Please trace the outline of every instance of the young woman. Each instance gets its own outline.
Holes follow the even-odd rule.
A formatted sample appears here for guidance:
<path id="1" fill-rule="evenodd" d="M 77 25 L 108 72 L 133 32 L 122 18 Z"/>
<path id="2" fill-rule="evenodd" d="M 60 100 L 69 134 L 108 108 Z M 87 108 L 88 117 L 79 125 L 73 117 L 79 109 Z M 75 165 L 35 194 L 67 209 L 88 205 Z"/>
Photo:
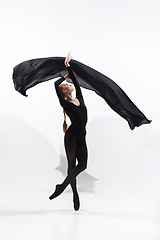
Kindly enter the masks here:
<path id="1" fill-rule="evenodd" d="M 85 170 L 87 165 L 87 148 L 85 139 L 86 133 L 86 129 L 85 129 L 87 121 L 87 111 L 82 94 L 80 87 L 77 81 L 76 77 L 69 64 L 70 59 L 71 61 L 70 52 L 65 60 L 65 65 L 68 70 L 68 74 L 55 82 L 55 87 L 58 98 L 59 98 L 60 104 L 63 108 L 64 112 L 68 115 L 71 121 L 71 124 L 68 129 L 66 123 L 64 114 L 64 120 L 63 129 L 65 133 L 64 141 L 65 143 L 65 147 L 68 163 L 68 174 L 62 184 L 56 185 L 55 192 L 48 198 L 51 200 L 56 197 L 60 195 L 70 183 L 73 193 L 74 210 L 79 210 L 80 204 L 79 196 L 77 191 L 76 180 L 76 176 L 81 172 Z M 76 93 L 76 98 L 73 97 L 72 93 L 74 90 L 74 86 L 67 84 L 61 82 L 67 79 L 71 79 L 75 87 Z M 78 164 L 75 163 L 77 159 Z"/>

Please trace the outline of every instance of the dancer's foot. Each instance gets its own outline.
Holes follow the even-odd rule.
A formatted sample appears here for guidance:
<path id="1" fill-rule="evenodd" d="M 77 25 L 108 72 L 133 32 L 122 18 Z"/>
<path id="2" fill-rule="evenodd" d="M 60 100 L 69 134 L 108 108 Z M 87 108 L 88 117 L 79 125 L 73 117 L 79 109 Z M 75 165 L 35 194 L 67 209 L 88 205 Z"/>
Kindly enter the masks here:
<path id="1" fill-rule="evenodd" d="M 48 198 L 51 200 L 55 198 L 60 195 L 63 191 L 64 190 L 61 185 L 56 185 L 56 187 L 55 192 Z"/>
<path id="2" fill-rule="evenodd" d="M 78 211 L 80 207 L 80 202 L 78 193 L 76 193 L 75 195 L 74 193 L 73 199 L 74 207 L 75 211 Z"/>

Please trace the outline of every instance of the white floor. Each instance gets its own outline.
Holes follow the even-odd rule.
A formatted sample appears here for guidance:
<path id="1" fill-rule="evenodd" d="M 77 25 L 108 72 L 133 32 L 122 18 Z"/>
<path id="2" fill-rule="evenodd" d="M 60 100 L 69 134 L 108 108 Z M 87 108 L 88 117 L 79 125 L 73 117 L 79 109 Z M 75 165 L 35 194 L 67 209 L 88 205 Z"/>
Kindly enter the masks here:
<path id="1" fill-rule="evenodd" d="M 110 191 L 102 191 L 102 185 L 100 188 L 99 183 L 96 186 L 96 191 L 92 193 L 81 192 L 81 209 L 77 212 L 74 211 L 72 205 L 72 196 L 71 192 L 67 191 L 57 198 L 52 201 L 48 200 L 49 193 L 0 193 L 0 240 L 73 240 L 144 240 L 160 240 L 160 196 L 144 195 L 136 195 L 129 193 L 118 192 L 114 193 Z"/>

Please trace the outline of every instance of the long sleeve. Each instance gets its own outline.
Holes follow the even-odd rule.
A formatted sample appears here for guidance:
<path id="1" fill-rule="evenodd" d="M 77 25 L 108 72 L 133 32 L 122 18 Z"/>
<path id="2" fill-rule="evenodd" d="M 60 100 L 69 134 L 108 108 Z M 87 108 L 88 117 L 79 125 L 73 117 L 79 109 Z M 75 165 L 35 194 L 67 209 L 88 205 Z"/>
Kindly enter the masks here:
<path id="1" fill-rule="evenodd" d="M 70 77 L 75 87 L 76 91 L 76 97 L 78 98 L 82 98 L 83 100 L 83 96 L 78 82 L 73 71 L 71 67 L 69 67 L 71 66 L 67 67 Z"/>
<path id="2" fill-rule="evenodd" d="M 57 80 L 54 84 L 55 84 L 55 89 L 60 102 L 61 106 L 64 107 L 65 103 L 66 100 L 65 100 L 61 90 L 59 86 L 65 79 L 66 78 L 62 77 L 61 78 Z"/>

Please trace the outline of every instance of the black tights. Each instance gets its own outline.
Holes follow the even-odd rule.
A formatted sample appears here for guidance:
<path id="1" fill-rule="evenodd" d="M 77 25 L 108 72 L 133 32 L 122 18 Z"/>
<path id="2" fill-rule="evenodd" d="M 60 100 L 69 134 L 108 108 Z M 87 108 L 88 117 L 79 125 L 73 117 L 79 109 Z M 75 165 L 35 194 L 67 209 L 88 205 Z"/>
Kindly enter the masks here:
<path id="1" fill-rule="evenodd" d="M 51 199 L 50 200 L 60 195 L 69 184 L 70 184 L 73 192 L 73 197 L 77 199 L 78 195 L 76 183 L 76 179 L 77 175 L 86 169 L 87 165 L 87 158 L 88 156 L 86 143 L 85 139 L 85 135 L 75 137 L 68 131 L 66 131 L 65 138 L 65 147 L 68 163 L 68 174 L 62 184 L 56 186 L 56 189 L 54 193 L 49 197 Z M 76 164 L 76 158 L 78 162 L 77 166 Z"/>
<path id="2" fill-rule="evenodd" d="M 76 176 L 81 172 L 85 170 L 87 166 L 87 156 L 88 156 L 87 152 L 87 148 L 85 140 L 85 136 L 80 137 L 77 139 L 71 134 L 68 131 L 65 135 L 65 147 L 68 163 L 68 175 L 64 181 L 63 184 L 67 186 L 70 183 L 74 194 L 75 193 L 77 192 L 76 183 Z M 78 162 L 77 166 L 76 164 L 76 158 Z"/>

